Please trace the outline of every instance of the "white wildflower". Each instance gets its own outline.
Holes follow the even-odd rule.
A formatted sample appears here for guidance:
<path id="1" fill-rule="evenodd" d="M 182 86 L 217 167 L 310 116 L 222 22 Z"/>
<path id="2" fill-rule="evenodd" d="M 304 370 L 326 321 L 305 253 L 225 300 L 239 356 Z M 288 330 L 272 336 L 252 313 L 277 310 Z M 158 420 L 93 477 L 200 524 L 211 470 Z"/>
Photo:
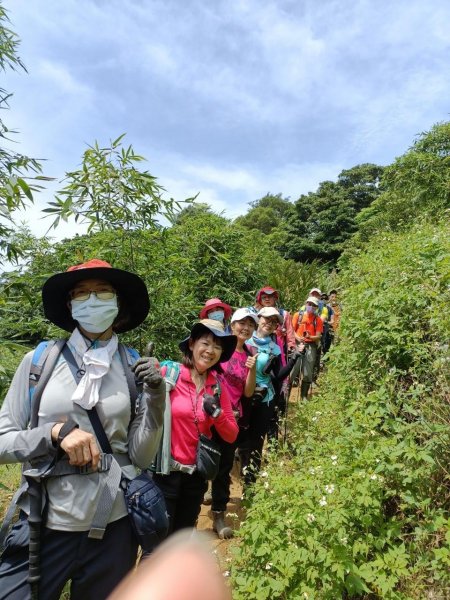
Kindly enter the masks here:
<path id="1" fill-rule="evenodd" d="M 314 514 L 310 513 L 309 512 L 306 516 L 306 519 L 308 523 L 310 523 L 314 522 L 316 518 L 315 518 Z"/>
<path id="2" fill-rule="evenodd" d="M 315 475 L 316 472 L 314 468 L 312 467 L 309 468 L 309 472 L 311 475 Z"/>
<path id="3" fill-rule="evenodd" d="M 315 416 L 311 418 L 312 422 L 316 422 L 317 421 L 317 417 Z"/>
<path id="4" fill-rule="evenodd" d="M 323 414 L 319 411 L 317 411 L 316 410 L 315 415 L 319 416 Z"/>
<path id="5" fill-rule="evenodd" d="M 263 478 L 268 477 L 268 475 L 267 471 L 262 471 L 260 474 L 261 478 L 262 476 Z"/>
<path id="6" fill-rule="evenodd" d="M 348 538 L 346 537 L 344 537 L 340 539 L 341 543 L 344 543 L 342 544 L 346 545 L 348 541 Z"/>
<path id="7" fill-rule="evenodd" d="M 327 505 L 327 501 L 324 495 L 321 500 L 319 502 L 320 506 L 325 506 Z"/>
<path id="8" fill-rule="evenodd" d="M 284 461 L 280 461 L 279 466 L 282 467 L 284 466 Z"/>
<path id="9" fill-rule="evenodd" d="M 267 489 L 269 488 L 269 484 L 266 480 L 266 482 L 264 482 L 264 488 Z"/>
<path id="10" fill-rule="evenodd" d="M 330 457 L 332 461 L 337 461 L 338 458 L 337 455 L 333 455 Z"/>
<path id="11" fill-rule="evenodd" d="M 273 563 L 269 562 L 267 563 L 266 564 L 265 569 L 268 570 L 269 570 L 273 567 Z"/>
<path id="12" fill-rule="evenodd" d="M 225 515 L 228 517 L 233 518 L 238 518 L 238 515 L 236 513 L 229 512 Z"/>
<path id="13" fill-rule="evenodd" d="M 224 571 L 223 574 L 224 577 L 229 577 L 230 575 L 230 571 L 226 570 L 228 571 Z"/>
<path id="14" fill-rule="evenodd" d="M 375 474 L 372 474 L 370 477 L 371 480 L 377 480 L 378 478 L 379 477 Z"/>
<path id="15" fill-rule="evenodd" d="M 335 489 L 335 486 L 332 484 L 325 486 L 325 491 L 329 494 L 333 493 Z"/>

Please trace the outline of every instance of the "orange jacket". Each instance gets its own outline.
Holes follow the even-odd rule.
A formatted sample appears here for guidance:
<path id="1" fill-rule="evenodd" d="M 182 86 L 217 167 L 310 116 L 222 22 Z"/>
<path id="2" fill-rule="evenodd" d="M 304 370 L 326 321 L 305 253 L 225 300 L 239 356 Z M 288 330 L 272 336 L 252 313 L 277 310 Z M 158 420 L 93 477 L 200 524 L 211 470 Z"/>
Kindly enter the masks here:
<path id="1" fill-rule="evenodd" d="M 323 333 L 323 322 L 321 318 L 317 315 L 312 314 L 305 311 L 301 316 L 300 320 L 300 313 L 296 312 L 293 317 L 292 322 L 295 332 L 298 337 L 303 337 L 306 331 L 311 336 L 315 336 Z M 309 343 L 313 343 L 313 341 L 306 338 L 305 342 Z"/>

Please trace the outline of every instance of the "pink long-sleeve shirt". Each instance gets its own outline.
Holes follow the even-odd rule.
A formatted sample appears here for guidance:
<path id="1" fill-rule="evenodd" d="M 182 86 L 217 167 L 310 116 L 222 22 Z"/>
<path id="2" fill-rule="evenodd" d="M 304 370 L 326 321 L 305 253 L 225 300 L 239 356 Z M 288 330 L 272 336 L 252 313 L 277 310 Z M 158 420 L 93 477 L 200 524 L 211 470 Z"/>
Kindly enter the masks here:
<path id="1" fill-rule="evenodd" d="M 226 386 L 221 385 L 220 404 L 223 411 L 215 420 L 203 411 L 203 397 L 205 393 L 213 395 L 217 384 L 216 376 L 212 373 L 208 373 L 204 386 L 198 393 L 194 383 L 191 378 L 190 370 L 182 364 L 176 385 L 170 394 L 172 420 L 171 421 L 171 454 L 174 459 L 183 464 L 188 465 L 195 464 L 199 432 L 211 437 L 211 426 L 214 426 L 220 436 L 226 441 L 231 443 L 236 439 L 238 432 L 238 427 L 232 411 L 230 397 Z M 161 372 L 164 377 L 167 368 L 163 367 Z M 194 419 L 198 419 L 198 431 Z"/>

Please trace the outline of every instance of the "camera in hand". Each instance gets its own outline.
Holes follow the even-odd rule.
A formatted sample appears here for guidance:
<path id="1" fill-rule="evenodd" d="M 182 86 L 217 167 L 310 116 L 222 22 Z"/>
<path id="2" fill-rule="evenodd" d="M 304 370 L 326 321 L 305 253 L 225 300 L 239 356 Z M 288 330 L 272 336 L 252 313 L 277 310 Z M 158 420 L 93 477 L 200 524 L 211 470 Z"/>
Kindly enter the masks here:
<path id="1" fill-rule="evenodd" d="M 268 360 L 265 366 L 263 367 L 262 372 L 262 373 L 266 375 L 270 373 L 273 367 L 273 364 L 276 359 L 276 357 L 275 355 L 271 355 Z"/>
<path id="2" fill-rule="evenodd" d="M 213 418 L 217 418 L 221 413 L 220 399 L 219 395 L 216 390 L 213 396 L 209 394 L 204 394 L 203 399 L 203 407 L 206 413 L 210 415 Z"/>
<path id="3" fill-rule="evenodd" d="M 254 391 L 252 398 L 255 401 L 262 401 L 265 397 L 267 395 L 268 389 L 267 387 L 257 386 Z"/>

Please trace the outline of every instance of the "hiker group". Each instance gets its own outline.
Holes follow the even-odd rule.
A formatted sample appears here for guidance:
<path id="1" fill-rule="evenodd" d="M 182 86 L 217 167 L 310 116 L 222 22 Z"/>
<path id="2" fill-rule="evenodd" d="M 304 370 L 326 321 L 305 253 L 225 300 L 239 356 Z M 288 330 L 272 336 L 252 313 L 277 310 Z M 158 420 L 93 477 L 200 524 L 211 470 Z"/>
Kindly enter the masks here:
<path id="1" fill-rule="evenodd" d="M 50 277 L 42 287 L 43 312 L 51 322 L 69 333 L 68 339 L 45 342 L 24 357 L 15 374 L 0 413 L 0 463 L 23 463 L 22 483 L 13 500 L 0 535 L 3 550 L 0 563 L 0 599 L 35 598 L 57 600 L 69 580 L 71 599 L 105 599 L 136 563 L 140 546 L 143 561 L 164 537 L 183 528 L 195 529 L 202 502 L 211 504 L 214 531 L 223 539 L 234 534 L 224 521 L 230 497 L 230 473 L 238 455 L 245 491 L 250 490 L 260 469 L 264 442 L 279 439 L 292 385 L 297 385 L 302 399 L 307 400 L 339 324 L 340 308 L 334 289 L 328 296 L 315 287 L 294 316 L 279 306 L 279 293 L 268 285 L 257 292 L 254 305 L 235 310 L 217 297 L 207 300 L 187 337 L 180 342 L 181 360 L 157 361 L 150 346 L 144 358 L 117 340 L 119 335 L 140 326 L 150 311 L 146 283 L 137 275 L 111 266 L 97 258 Z"/>

